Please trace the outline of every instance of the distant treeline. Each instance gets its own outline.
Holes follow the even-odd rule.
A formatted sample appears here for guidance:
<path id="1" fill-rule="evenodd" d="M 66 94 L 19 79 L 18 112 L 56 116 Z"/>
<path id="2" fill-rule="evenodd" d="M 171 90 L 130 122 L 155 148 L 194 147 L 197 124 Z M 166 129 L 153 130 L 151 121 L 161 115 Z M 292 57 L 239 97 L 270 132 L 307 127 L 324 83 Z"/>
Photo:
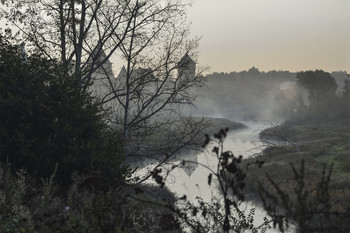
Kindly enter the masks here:
<path id="1" fill-rule="evenodd" d="M 298 76 L 304 72 L 295 73 L 288 71 L 278 71 L 260 72 L 257 68 L 253 67 L 247 71 L 224 73 L 214 73 L 206 75 L 206 87 L 196 88 L 197 100 L 197 108 L 199 114 L 207 115 L 217 117 L 223 117 L 238 120 L 250 120 L 254 121 L 261 120 L 265 120 L 276 121 L 288 119 L 293 115 L 300 115 L 301 111 L 299 107 L 302 102 L 304 106 L 309 104 L 309 90 L 298 81 Z M 321 73 L 329 74 L 332 80 L 334 95 L 341 97 L 343 94 L 346 80 L 350 80 L 349 74 L 340 71 L 329 73 L 321 71 Z M 316 76 L 314 82 L 317 83 L 319 79 Z"/>
<path id="2" fill-rule="evenodd" d="M 293 72 L 280 70 L 274 70 L 266 72 L 262 71 L 255 67 L 253 67 L 248 70 L 241 71 L 237 72 L 238 71 L 226 72 L 215 72 L 205 75 L 209 83 L 215 81 L 219 79 L 228 79 L 235 80 L 250 79 L 263 78 L 271 80 L 274 80 L 282 82 L 287 81 L 296 81 L 295 79 L 297 72 Z M 343 86 L 346 79 L 350 79 L 350 75 L 343 71 L 335 71 L 330 73 L 335 80 L 338 85 Z"/>
<path id="3" fill-rule="evenodd" d="M 267 78 L 272 80 L 287 81 L 292 81 L 295 77 L 296 73 L 295 73 L 288 71 L 276 71 L 276 70 L 265 72 L 261 71 L 260 72 L 258 68 L 254 67 L 253 67 L 248 70 L 249 71 L 246 70 L 238 72 L 234 71 L 229 73 L 223 72 L 216 72 L 209 74 L 206 75 L 206 78 L 208 78 L 209 83 L 213 78 L 218 79 L 226 79 L 228 78 L 237 80 L 241 79 L 260 78 Z"/>

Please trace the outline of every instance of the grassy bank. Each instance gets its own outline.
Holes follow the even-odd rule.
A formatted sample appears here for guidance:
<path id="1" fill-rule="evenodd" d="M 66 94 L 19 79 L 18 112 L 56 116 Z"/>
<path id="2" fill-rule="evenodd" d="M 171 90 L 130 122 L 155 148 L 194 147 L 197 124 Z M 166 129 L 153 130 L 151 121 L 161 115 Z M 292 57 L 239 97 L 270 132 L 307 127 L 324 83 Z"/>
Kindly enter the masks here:
<path id="1" fill-rule="evenodd" d="M 342 119 L 342 120 L 323 122 L 302 122 L 286 123 L 277 127 L 267 129 L 261 132 L 260 136 L 262 140 L 269 142 L 279 142 L 278 145 L 270 144 L 270 146 L 264 150 L 262 154 L 254 158 L 245 160 L 243 165 L 254 164 L 256 160 L 264 161 L 265 163 L 260 169 L 253 166 L 248 166 L 247 176 L 248 186 L 256 192 L 258 183 L 261 183 L 268 191 L 277 193 L 271 183 L 267 178 L 266 173 L 287 193 L 293 198 L 295 195 L 296 182 L 292 171 L 291 164 L 298 170 L 303 159 L 305 162 L 305 187 L 307 187 L 311 196 L 316 194 L 314 193 L 318 185 L 322 175 L 322 170 L 325 165 L 329 168 L 333 164 L 331 180 L 329 191 L 333 210 L 344 211 L 348 208 L 350 201 L 350 119 Z"/>
<path id="2" fill-rule="evenodd" d="M 209 126 L 205 129 L 205 133 L 211 135 L 217 132 L 219 128 L 228 128 L 231 130 L 236 130 L 245 128 L 248 127 L 241 123 L 232 121 L 227 119 L 222 118 L 218 118 L 206 117 L 204 118 L 208 125 Z"/>

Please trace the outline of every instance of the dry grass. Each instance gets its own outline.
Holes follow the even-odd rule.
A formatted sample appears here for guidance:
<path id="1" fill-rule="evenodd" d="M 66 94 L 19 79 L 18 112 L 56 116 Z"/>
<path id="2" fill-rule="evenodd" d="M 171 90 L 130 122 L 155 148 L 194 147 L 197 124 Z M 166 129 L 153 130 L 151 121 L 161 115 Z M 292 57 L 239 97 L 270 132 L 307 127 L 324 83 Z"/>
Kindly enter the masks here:
<path id="1" fill-rule="evenodd" d="M 288 193 L 291 197 L 295 196 L 295 187 L 296 183 L 292 174 L 291 164 L 298 168 L 303 159 L 305 162 L 305 183 L 311 195 L 315 195 L 315 191 L 322 175 L 322 169 L 325 163 L 329 168 L 333 163 L 333 167 L 329 192 L 331 197 L 332 209 L 341 212 L 350 207 L 350 118 L 339 121 L 321 123 L 317 122 L 300 123 L 295 125 L 291 124 L 285 124 L 279 130 L 283 135 L 291 143 L 285 146 L 272 147 L 268 148 L 258 157 L 243 161 L 244 166 L 251 164 L 248 168 L 247 173 L 247 179 L 248 187 L 256 192 L 258 184 L 261 184 L 269 191 L 276 194 L 274 187 L 268 180 L 266 174 L 267 174 L 279 185 L 281 189 Z M 274 129 L 270 129 L 263 132 L 261 136 L 270 139 L 278 139 L 271 136 Z M 265 161 L 265 164 L 260 168 L 254 166 L 255 160 Z"/>

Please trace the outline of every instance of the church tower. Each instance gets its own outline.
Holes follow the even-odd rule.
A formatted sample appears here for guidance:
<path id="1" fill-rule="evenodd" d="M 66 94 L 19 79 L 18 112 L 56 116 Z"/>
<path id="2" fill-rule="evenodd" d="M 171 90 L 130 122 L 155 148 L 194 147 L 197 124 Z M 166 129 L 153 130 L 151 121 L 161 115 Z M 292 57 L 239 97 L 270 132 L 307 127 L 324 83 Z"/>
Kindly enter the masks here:
<path id="1" fill-rule="evenodd" d="M 187 52 L 182 58 L 178 64 L 178 78 L 181 78 L 188 79 L 188 78 L 192 79 L 195 77 L 196 69 L 196 64 L 188 54 Z"/>
<path id="2" fill-rule="evenodd" d="M 115 78 L 112 67 L 112 64 L 109 59 L 106 59 L 107 55 L 103 50 L 100 44 L 91 52 L 91 58 L 86 62 L 91 66 L 95 66 L 93 67 L 99 66 L 99 68 L 95 70 L 91 77 L 92 84 L 89 88 L 91 95 L 95 98 L 97 102 L 102 103 L 106 101 L 112 97 L 114 88 L 116 84 Z M 102 105 L 104 109 L 113 109 L 114 105 L 113 101 L 109 101 L 109 102 Z"/>

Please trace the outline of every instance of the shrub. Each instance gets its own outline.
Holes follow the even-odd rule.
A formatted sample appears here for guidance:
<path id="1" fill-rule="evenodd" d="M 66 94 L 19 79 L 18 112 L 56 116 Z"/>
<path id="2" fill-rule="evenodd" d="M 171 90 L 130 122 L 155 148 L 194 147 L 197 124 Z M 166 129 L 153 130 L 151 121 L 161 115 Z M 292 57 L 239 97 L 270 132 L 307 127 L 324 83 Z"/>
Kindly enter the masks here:
<path id="1" fill-rule="evenodd" d="M 106 177 L 122 176 L 123 170 L 119 167 L 124 157 L 122 140 L 117 133 L 108 129 L 104 122 L 104 115 L 98 105 L 94 103 L 92 98 L 86 90 L 81 88 L 81 80 L 65 75 L 57 61 L 45 59 L 38 55 L 33 54 L 24 62 L 17 53 L 18 47 L 10 45 L 0 37 L 0 161 L 12 164 L 16 169 L 25 168 L 37 177 L 49 177 L 58 162 L 58 167 L 56 176 L 59 183 L 69 184 L 71 175 L 75 171 L 82 173 L 88 173 L 93 172 L 106 175 Z"/>

